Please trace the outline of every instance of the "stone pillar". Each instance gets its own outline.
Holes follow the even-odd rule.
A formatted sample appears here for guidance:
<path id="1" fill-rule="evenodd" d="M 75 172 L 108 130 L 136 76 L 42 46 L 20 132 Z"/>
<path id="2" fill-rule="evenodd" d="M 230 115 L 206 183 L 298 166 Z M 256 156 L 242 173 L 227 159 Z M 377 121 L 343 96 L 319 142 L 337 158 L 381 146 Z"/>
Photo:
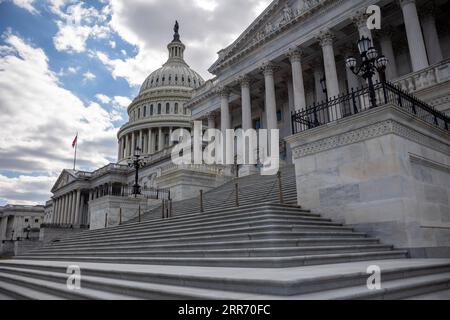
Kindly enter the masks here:
<path id="1" fill-rule="evenodd" d="M 164 142 L 163 131 L 162 127 L 159 127 L 158 145 L 159 151 L 160 151 L 164 149 Z"/>
<path id="2" fill-rule="evenodd" d="M 326 99 L 326 94 L 324 93 L 320 82 L 323 76 L 323 73 L 318 63 L 315 63 L 313 67 L 314 69 L 314 77 L 315 91 L 316 103 L 320 103 L 325 101 Z"/>
<path id="3" fill-rule="evenodd" d="M 290 51 L 288 55 L 291 63 L 293 85 L 294 101 L 294 108 L 296 111 L 306 109 L 306 101 L 304 85 L 303 73 L 301 61 L 301 51 L 297 49 Z"/>
<path id="4" fill-rule="evenodd" d="M 141 130 L 139 130 L 139 141 L 138 146 L 141 150 L 142 153 L 144 150 L 143 141 L 142 143 L 143 135 L 143 131 Z"/>
<path id="5" fill-rule="evenodd" d="M 396 64 L 395 54 L 393 49 L 392 40 L 393 30 L 389 29 L 385 30 L 381 30 L 378 37 L 381 49 L 382 54 L 387 58 L 389 62 L 386 71 L 386 79 L 389 81 L 394 79 L 398 77 L 397 65 Z"/>
<path id="6" fill-rule="evenodd" d="M 153 152 L 153 140 L 152 133 L 153 133 L 152 129 L 148 129 L 148 139 L 147 143 L 148 141 L 147 152 L 148 154 L 152 154 Z"/>
<path id="7" fill-rule="evenodd" d="M 125 158 L 128 157 L 128 147 L 129 149 L 128 137 L 126 134 L 124 137 L 123 135 L 124 145 L 124 153 L 123 157 Z"/>
<path id="8" fill-rule="evenodd" d="M 327 87 L 328 97 L 331 98 L 339 96 L 339 86 L 336 68 L 335 56 L 334 51 L 333 45 L 333 41 L 334 35 L 327 29 L 320 32 L 319 37 L 320 44 L 322 48 L 323 54 L 323 58 L 325 73 Z"/>
<path id="9" fill-rule="evenodd" d="M 75 211 L 75 215 L 74 224 L 75 226 L 79 226 L 81 222 L 80 221 L 80 204 L 81 192 L 80 190 L 76 190 L 76 196 Z"/>
<path id="10" fill-rule="evenodd" d="M 435 17 L 436 11 L 433 3 L 432 3 L 425 5 L 427 6 L 421 9 L 422 15 L 421 19 L 424 38 L 429 61 L 431 65 L 439 63 L 443 60 L 443 56 L 436 25 Z"/>
<path id="11" fill-rule="evenodd" d="M 69 203 L 68 206 L 68 216 L 67 223 L 69 224 L 73 224 L 73 215 L 74 211 L 73 202 L 73 192 L 70 192 L 68 196 Z"/>
<path id="12" fill-rule="evenodd" d="M 215 113 L 211 112 L 210 113 L 209 112 L 207 116 L 208 124 L 208 129 L 215 129 L 216 127 L 216 122 L 215 124 L 216 118 L 216 117 Z"/>
<path id="13" fill-rule="evenodd" d="M 62 198 L 62 205 L 59 220 L 59 224 L 64 224 L 65 222 L 66 205 L 66 196 L 64 195 L 60 198 Z"/>
<path id="14" fill-rule="evenodd" d="M 131 146 L 130 155 L 131 156 L 133 156 L 136 149 L 136 139 L 135 132 L 133 131 L 131 136 L 132 136 Z"/>
<path id="15" fill-rule="evenodd" d="M 152 132 L 152 137 L 153 153 L 154 153 L 158 151 L 156 147 L 157 143 L 157 132 L 156 130 Z"/>
<path id="16" fill-rule="evenodd" d="M 263 72 L 265 80 L 265 104 L 267 127 L 268 130 L 274 129 L 278 129 L 277 120 L 277 115 L 276 96 L 274 78 L 274 72 L 275 68 L 272 63 L 266 63 L 263 68 Z"/>
<path id="17" fill-rule="evenodd" d="M 62 208 L 62 199 L 63 198 L 59 197 L 57 199 L 57 209 L 55 213 L 54 223 L 56 224 L 60 224 L 60 219 Z"/>
<path id="18" fill-rule="evenodd" d="M 55 224 L 56 222 L 57 207 L 58 201 L 56 198 L 53 198 L 53 212 L 51 220 L 51 224 Z"/>
<path id="19" fill-rule="evenodd" d="M 352 88 L 355 90 L 361 86 L 360 79 L 359 77 L 352 72 L 349 68 L 345 67 L 346 76 L 348 87 L 348 91 L 350 92 Z M 345 58 L 345 59 L 351 56 L 355 57 L 359 54 L 357 49 L 354 47 L 352 43 L 350 43 L 343 48 L 342 52 Z"/>
<path id="20" fill-rule="evenodd" d="M 171 148 L 174 144 L 171 138 L 172 136 L 173 131 L 173 127 L 170 127 L 169 130 L 169 145 Z"/>
<path id="21" fill-rule="evenodd" d="M 421 70 L 429 66 L 428 61 L 427 54 L 424 41 L 421 27 L 417 11 L 415 0 L 399 0 L 402 9 L 407 36 L 410 55 L 413 68 L 413 72 Z"/>
<path id="22" fill-rule="evenodd" d="M 6 237 L 7 228 L 8 216 L 3 216 L 5 217 L 0 218 L 1 222 L 0 223 L 0 241 L 7 240 Z"/>
<path id="23" fill-rule="evenodd" d="M 245 76 L 241 78 L 240 77 L 241 90 L 241 94 L 242 116 L 242 128 L 244 131 L 252 128 L 251 104 L 250 83 L 249 77 Z"/>
<path id="24" fill-rule="evenodd" d="M 219 94 L 220 92 L 221 102 L 221 130 L 223 135 L 225 135 L 227 129 L 231 129 L 231 120 L 229 106 L 229 99 L 230 93 L 228 89 L 226 88 L 221 88 Z"/>

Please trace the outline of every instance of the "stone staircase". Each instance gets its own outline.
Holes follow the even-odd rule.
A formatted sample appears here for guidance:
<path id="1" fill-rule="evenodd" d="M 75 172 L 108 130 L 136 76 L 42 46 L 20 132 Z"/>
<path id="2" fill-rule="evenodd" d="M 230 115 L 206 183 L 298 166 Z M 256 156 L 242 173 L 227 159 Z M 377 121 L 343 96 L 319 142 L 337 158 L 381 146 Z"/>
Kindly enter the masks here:
<path id="1" fill-rule="evenodd" d="M 163 220 L 154 212 L 147 213 L 141 222 L 132 222 L 106 229 L 82 232 L 10 260 L 0 261 L 0 296 L 18 299 L 285 299 L 386 299 L 407 298 L 431 292 L 448 289 L 450 284 L 450 260 L 408 259 L 406 251 L 396 249 L 349 227 L 295 206 L 295 186 L 292 171 L 283 173 L 283 182 L 286 204 L 279 204 L 277 191 L 270 184 L 277 178 L 256 176 L 239 179 L 242 192 L 241 207 L 235 207 L 234 195 L 227 199 L 234 189 L 234 181 L 205 194 L 205 212 L 198 213 L 198 198 L 174 203 L 174 217 Z M 367 290 L 367 266 L 378 265 L 382 271 L 382 290 Z M 67 267 L 75 264 L 81 268 L 81 290 L 69 290 L 65 284 L 68 278 Z"/>

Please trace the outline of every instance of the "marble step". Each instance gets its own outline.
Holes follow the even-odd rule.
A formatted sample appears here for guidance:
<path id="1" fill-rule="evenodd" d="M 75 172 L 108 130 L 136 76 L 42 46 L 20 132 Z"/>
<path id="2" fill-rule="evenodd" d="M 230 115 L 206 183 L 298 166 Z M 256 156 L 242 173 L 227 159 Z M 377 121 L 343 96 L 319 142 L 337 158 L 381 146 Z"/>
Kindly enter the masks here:
<path id="1" fill-rule="evenodd" d="M 281 270 L 271 269 L 266 270 L 260 269 L 210 268 L 203 267 L 195 268 L 186 267 L 121 265 L 111 264 L 79 264 L 83 274 L 82 285 L 86 287 L 86 277 L 100 278 L 114 286 L 117 279 L 144 284 L 154 284 L 174 286 L 179 286 L 185 289 L 212 289 L 223 292 L 229 292 L 222 297 L 227 299 L 236 294 L 248 294 L 256 299 L 260 299 L 264 295 L 270 295 L 272 299 L 331 299 L 339 299 L 352 294 L 354 298 L 373 298 L 374 292 L 367 289 L 366 285 L 367 277 L 366 269 L 368 265 L 379 265 L 382 271 L 382 289 L 393 288 L 394 281 L 400 280 L 410 284 L 408 290 L 417 288 L 417 279 L 428 276 L 447 274 L 450 270 L 450 260 L 418 259 L 400 259 L 398 260 L 377 260 L 366 262 L 354 262 L 330 265 L 289 268 Z M 66 270 L 67 264 L 60 262 L 55 263 L 43 261 L 23 262 L 17 260 L 0 263 L 0 271 L 49 281 L 66 281 L 67 277 Z M 106 286 L 94 289 L 121 292 L 127 291 L 127 294 L 135 294 L 131 288 L 126 290 Z M 418 294 L 415 292 L 402 292 L 403 297 Z M 354 296 L 356 288 L 360 289 L 359 295 Z M 431 284 L 422 282 L 420 290 L 424 290 L 423 285 Z M 435 289 L 433 282 L 431 287 L 426 289 Z M 193 296 L 183 298 L 193 298 Z"/>
<path id="2" fill-rule="evenodd" d="M 111 244 L 107 242 L 94 244 L 98 251 L 106 250 L 110 250 L 111 248 L 127 250 L 138 250 L 142 249 L 159 251 L 157 250 L 177 250 L 189 248 L 194 245 L 199 249 L 227 249 L 250 248 L 292 247 L 310 247 L 321 246 L 344 245 L 357 245 L 380 244 L 379 239 L 371 238 L 341 238 L 333 237 L 331 238 L 318 238 L 286 239 L 276 238 L 272 239 L 236 241 L 196 242 L 190 242 L 182 241 L 166 244 L 160 244 L 152 242 L 143 243 L 142 241 L 131 241 L 128 243 L 119 243 Z M 93 247 L 89 242 L 88 244 L 54 245 L 46 248 L 46 250 L 57 250 L 64 249 L 68 250 L 89 249 Z M 28 254 L 39 253 L 41 249 L 37 249 L 28 252 Z"/>
<path id="3" fill-rule="evenodd" d="M 354 261 L 361 261 L 387 259 L 400 259 L 406 257 L 408 251 L 400 250 L 390 250 L 388 251 L 353 253 L 331 254 L 284 257 L 262 257 L 216 258 L 195 258 L 177 257 L 171 258 L 149 257 L 119 257 L 115 256 L 105 257 L 98 257 L 86 255 L 81 256 L 57 257 L 45 255 L 37 257 L 27 255 L 16 257 L 19 260 L 28 260 L 33 259 L 47 261 L 61 261 L 84 262 L 109 263 L 136 264 L 162 265 L 198 266 L 221 267 L 269 268 L 280 268 L 298 266 L 317 265 L 335 263 L 342 263 Z"/>
<path id="4" fill-rule="evenodd" d="M 18 285 L 0 280 L 0 293 L 11 299 L 16 300 L 61 300 L 61 298 L 55 295 L 50 294 Z M 1 271 L 7 273 L 7 270 L 3 270 Z M 4 300 L 1 297 L 0 300 Z"/>
<path id="5" fill-rule="evenodd" d="M 269 237 L 271 233 L 283 233 L 287 236 L 295 237 L 300 235 L 311 236 L 339 236 L 343 237 L 347 236 L 364 237 L 367 235 L 363 233 L 352 232 L 351 229 L 343 227 L 327 227 L 321 226 L 317 227 L 274 224 L 269 223 L 265 225 L 253 227 L 243 225 L 226 229 L 197 231 L 199 230 L 179 232 L 166 232 L 152 233 L 144 232 L 140 234 L 136 234 L 131 238 L 127 235 L 116 235 L 87 238 L 74 239 L 69 241 L 64 240 L 59 244 L 82 243 L 100 243 L 105 242 L 114 243 L 120 241 L 126 241 L 131 239 L 138 240 L 160 240 L 183 239 L 188 240 L 193 237 L 207 237 L 214 238 L 220 236 L 231 236 L 243 234 L 247 233 L 250 237 L 256 233 L 266 233 Z"/>
<path id="6" fill-rule="evenodd" d="M 285 213 L 282 211 L 270 211 L 253 212 L 250 211 L 237 214 L 233 214 L 214 216 L 206 214 L 196 219 L 179 219 L 173 218 L 155 221 L 144 222 L 133 224 L 127 224 L 119 225 L 107 228 L 83 232 L 75 236 L 64 238 L 65 240 L 78 239 L 88 236 L 98 236 L 107 234 L 110 235 L 123 232 L 132 232 L 154 230 L 166 230 L 196 226 L 208 226 L 213 227 L 217 225 L 227 225 L 231 222 L 237 223 L 241 222 L 246 223 L 258 222 L 265 219 L 278 220 L 286 222 L 293 222 L 297 223 L 321 225 L 342 226 L 342 224 L 336 223 L 324 218 Z"/>
<path id="7" fill-rule="evenodd" d="M 22 276 L 14 274 L 1 272 L 0 275 L 0 281 L 8 283 L 15 286 L 17 291 L 12 292 L 15 294 L 20 294 L 24 288 L 43 293 L 43 295 L 37 299 L 46 299 L 50 296 L 57 296 L 65 299 L 78 300 L 129 300 L 133 298 L 122 294 L 96 290 L 95 289 L 81 288 L 81 290 L 68 290 L 66 283 L 67 279 L 67 275 L 66 274 L 64 283 L 55 283 L 55 281 L 38 279 L 34 277 Z M 13 290 L 12 285 L 8 289 Z"/>
<path id="8" fill-rule="evenodd" d="M 199 258 L 204 257 L 282 257 L 308 255 L 317 255 L 342 253 L 365 252 L 388 251 L 394 248 L 388 245 L 374 244 L 376 245 L 364 245 L 312 247 L 279 247 L 265 248 L 217 249 L 198 249 L 194 244 L 188 249 L 184 249 L 159 251 L 143 249 L 137 250 L 120 250 L 114 247 L 107 250 L 100 250 L 96 247 L 69 250 L 65 248 L 50 250 L 44 250 L 34 253 L 27 253 L 27 256 L 40 257 L 40 256 L 67 257 L 74 257 L 82 255 L 97 256 L 137 257 L 195 257 Z"/>
<path id="9" fill-rule="evenodd" d="M 132 230 L 96 235 L 86 235 L 82 236 L 78 239 L 68 240 L 63 240 L 63 243 L 80 242 L 84 241 L 97 240 L 121 239 L 124 238 L 145 236 L 150 234 L 153 236 L 167 236 L 180 235 L 188 233 L 194 233 L 199 235 L 204 234 L 218 233 L 219 234 L 237 231 L 249 230 L 250 231 L 283 231 L 287 232 L 294 231 L 323 231 L 350 232 L 354 230 L 351 227 L 339 226 L 316 223 L 293 222 L 276 219 L 266 219 L 258 222 L 245 222 L 229 223 L 221 225 L 216 224 L 212 226 L 201 226 L 197 227 L 193 226 L 180 227 L 176 228 L 163 228 L 143 230 Z"/>

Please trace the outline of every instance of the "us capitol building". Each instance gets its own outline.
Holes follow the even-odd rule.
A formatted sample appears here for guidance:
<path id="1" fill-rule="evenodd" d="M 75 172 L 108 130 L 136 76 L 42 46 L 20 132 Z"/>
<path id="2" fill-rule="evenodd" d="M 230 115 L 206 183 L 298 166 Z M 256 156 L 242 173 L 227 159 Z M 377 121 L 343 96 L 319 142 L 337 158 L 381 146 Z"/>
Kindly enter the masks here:
<path id="1" fill-rule="evenodd" d="M 274 0 L 263 12 L 233 43 L 218 52 L 218 59 L 208 70 L 215 76 L 207 82 L 184 61 L 185 46 L 181 41 L 177 23 L 173 40 L 168 46 L 168 61 L 145 80 L 138 95 L 128 108 L 128 121 L 118 132 L 118 161 L 92 172 L 63 170 L 52 190 L 53 197 L 45 206 L 46 230 L 54 228 L 71 232 L 80 228 L 104 229 L 106 213 L 111 225 L 124 221 L 136 218 L 137 210 L 146 211 L 159 206 L 162 199 L 185 200 L 221 186 L 236 175 L 236 169 L 224 166 L 189 165 L 177 166 L 172 163 L 170 157 L 173 145 L 169 138 L 171 133 L 178 128 L 191 128 L 193 119 L 203 121 L 205 128 L 230 129 L 280 129 L 280 154 L 284 167 L 295 167 L 297 201 L 304 207 L 358 227 L 400 247 L 437 251 L 441 249 L 450 257 L 450 143 L 447 119 L 443 113 L 450 111 L 450 2 L 443 0 L 429 1 L 417 0 L 383 1 L 361 0 Z M 387 60 L 385 75 L 388 84 L 380 86 L 378 73 L 374 77 L 375 85 L 374 96 L 367 89 L 367 81 L 345 66 L 348 57 L 359 57 L 358 42 L 363 37 Z M 129 166 L 137 148 L 141 151 L 144 164 L 138 173 L 144 197 L 130 197 L 136 171 Z M 369 30 L 366 9 L 375 4 L 381 8 L 381 30 Z M 238 170 L 240 177 L 257 173 L 257 166 Z M 416 108 L 420 108 L 427 115 L 419 117 Z"/>

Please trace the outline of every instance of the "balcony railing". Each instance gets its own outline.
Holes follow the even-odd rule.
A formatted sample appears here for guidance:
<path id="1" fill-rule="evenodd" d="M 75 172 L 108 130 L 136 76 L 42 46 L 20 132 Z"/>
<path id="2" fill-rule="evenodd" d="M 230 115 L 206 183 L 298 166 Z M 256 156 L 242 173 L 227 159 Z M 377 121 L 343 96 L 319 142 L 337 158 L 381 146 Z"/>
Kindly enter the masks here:
<path id="1" fill-rule="evenodd" d="M 450 118 L 443 113 L 438 111 L 424 102 L 400 88 L 390 83 L 384 82 L 374 84 L 374 89 L 375 101 L 371 103 L 371 92 L 368 87 L 363 87 L 352 91 L 348 94 L 342 95 L 319 104 L 315 104 L 303 110 L 297 111 L 292 113 L 292 128 L 293 134 L 299 133 L 311 129 L 366 111 L 375 107 L 384 105 L 391 103 L 427 122 L 440 128 L 448 131 L 450 126 Z"/>
<path id="2" fill-rule="evenodd" d="M 137 197 L 141 198 L 157 200 L 169 200 L 171 199 L 170 194 L 170 189 L 166 189 L 146 188 L 141 188 L 140 193 Z M 121 191 L 116 193 L 113 189 L 112 196 L 130 197 L 134 197 L 135 196 L 134 192 L 134 188 L 132 186 L 128 187 L 123 187 Z"/>

